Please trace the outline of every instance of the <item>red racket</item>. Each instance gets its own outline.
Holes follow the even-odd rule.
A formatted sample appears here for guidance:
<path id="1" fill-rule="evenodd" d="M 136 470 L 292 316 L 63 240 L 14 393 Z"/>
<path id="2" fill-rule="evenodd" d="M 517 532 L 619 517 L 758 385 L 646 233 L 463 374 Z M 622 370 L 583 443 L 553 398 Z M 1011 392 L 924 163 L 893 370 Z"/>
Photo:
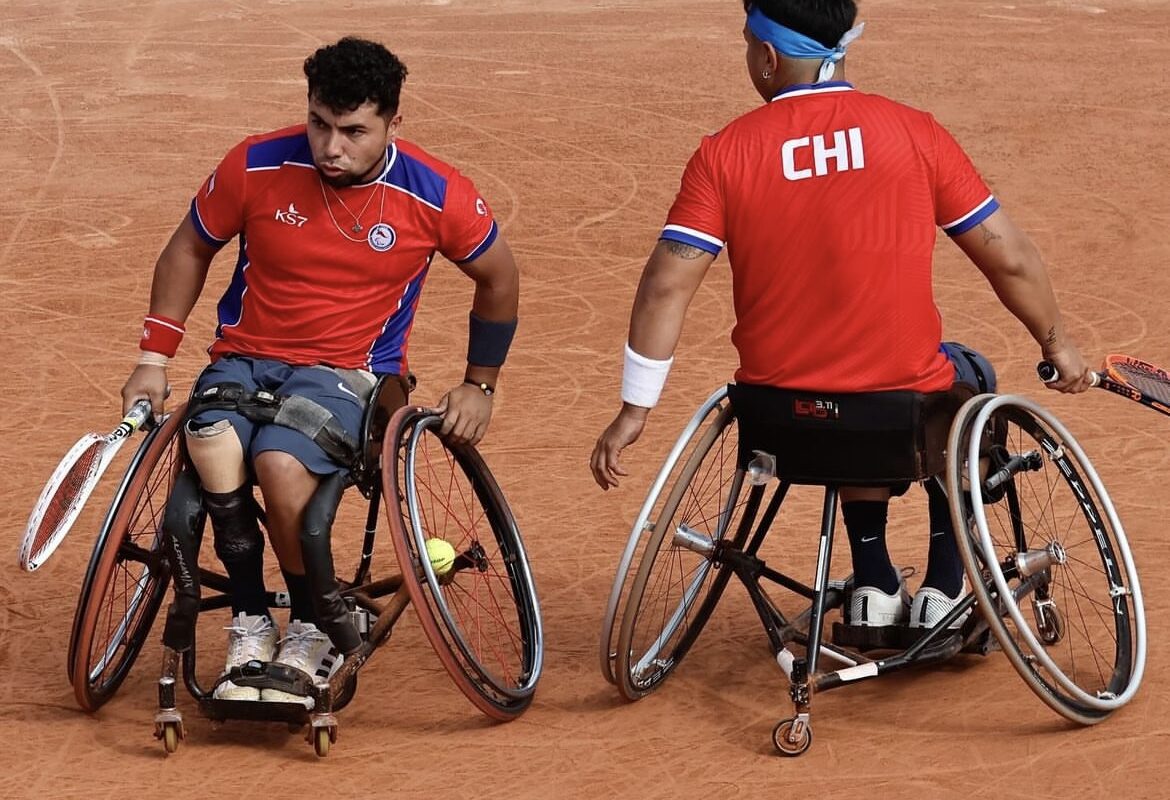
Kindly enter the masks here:
<path id="1" fill-rule="evenodd" d="M 1151 364 L 1129 356 L 1113 354 L 1106 357 L 1103 370 L 1093 373 L 1093 385 L 1115 393 L 1154 409 L 1163 414 L 1170 415 L 1170 375 L 1164 370 Z M 1043 361 L 1037 365 L 1038 376 L 1047 384 L 1057 380 L 1058 374 L 1051 362 Z"/>

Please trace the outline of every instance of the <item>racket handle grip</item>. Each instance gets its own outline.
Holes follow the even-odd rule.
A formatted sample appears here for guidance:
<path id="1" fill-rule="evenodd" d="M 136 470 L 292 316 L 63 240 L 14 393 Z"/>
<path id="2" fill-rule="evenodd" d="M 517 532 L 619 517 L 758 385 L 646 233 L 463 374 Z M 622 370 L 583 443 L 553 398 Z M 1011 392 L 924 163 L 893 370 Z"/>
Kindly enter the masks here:
<path id="1" fill-rule="evenodd" d="M 1048 384 L 1056 382 L 1060 377 L 1059 372 L 1055 366 L 1050 362 L 1046 360 L 1042 360 L 1037 364 L 1036 369 L 1038 377 L 1043 383 Z M 1090 372 L 1090 380 L 1091 386 L 1095 387 L 1099 385 L 1101 380 L 1101 375 L 1096 372 Z"/>
<path id="2" fill-rule="evenodd" d="M 134 404 L 110 437 L 112 439 L 125 438 L 137 430 L 151 415 L 151 405 L 149 401 L 144 399 L 139 401 Z"/>

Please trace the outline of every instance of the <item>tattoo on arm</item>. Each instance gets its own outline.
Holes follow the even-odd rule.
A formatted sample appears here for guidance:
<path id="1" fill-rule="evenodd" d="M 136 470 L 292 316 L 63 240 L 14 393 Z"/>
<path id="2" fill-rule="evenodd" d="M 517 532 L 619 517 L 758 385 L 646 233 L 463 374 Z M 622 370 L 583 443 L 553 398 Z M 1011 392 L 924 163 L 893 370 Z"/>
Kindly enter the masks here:
<path id="1" fill-rule="evenodd" d="M 701 257 L 707 253 L 703 249 L 683 243 L 671 240 L 664 240 L 670 253 L 683 259 L 692 260 Z"/>
<path id="2" fill-rule="evenodd" d="M 1057 335 L 1055 325 L 1048 330 L 1045 339 L 1044 346 L 1054 346 L 1057 342 Z"/>
<path id="3" fill-rule="evenodd" d="M 1002 239 L 1002 236 L 996 234 L 988 228 L 984 223 L 980 223 L 979 227 L 983 235 L 983 244 L 986 245 L 993 241 Z"/>

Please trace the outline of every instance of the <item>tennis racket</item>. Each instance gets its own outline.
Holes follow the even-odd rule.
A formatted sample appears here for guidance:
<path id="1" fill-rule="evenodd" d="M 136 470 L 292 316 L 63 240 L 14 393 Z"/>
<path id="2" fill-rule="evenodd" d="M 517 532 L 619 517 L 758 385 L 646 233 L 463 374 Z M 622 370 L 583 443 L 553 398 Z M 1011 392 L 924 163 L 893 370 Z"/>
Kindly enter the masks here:
<path id="1" fill-rule="evenodd" d="M 113 431 L 105 436 L 94 433 L 87 433 L 70 449 L 57 466 L 42 491 L 28 521 L 21 544 L 19 557 L 21 568 L 30 572 L 42 566 L 64 539 L 106 469 L 125 441 L 151 417 L 151 407 L 149 401 L 143 400 L 136 403 Z"/>
<path id="2" fill-rule="evenodd" d="M 1165 415 L 1170 415 L 1170 375 L 1164 370 L 1141 360 L 1126 355 L 1108 355 L 1105 360 L 1103 370 L 1092 373 L 1093 385 L 1115 393 L 1154 409 Z M 1043 361 L 1037 365 L 1037 372 L 1042 381 L 1050 383 L 1058 379 L 1058 374 L 1051 362 Z"/>

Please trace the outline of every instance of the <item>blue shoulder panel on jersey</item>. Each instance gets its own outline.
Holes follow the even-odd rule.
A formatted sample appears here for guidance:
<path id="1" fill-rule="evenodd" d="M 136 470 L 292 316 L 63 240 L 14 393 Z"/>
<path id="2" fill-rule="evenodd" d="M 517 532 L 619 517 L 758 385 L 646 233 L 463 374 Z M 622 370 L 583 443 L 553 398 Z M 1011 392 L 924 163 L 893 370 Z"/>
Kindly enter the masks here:
<path id="1" fill-rule="evenodd" d="M 399 150 L 397 156 L 385 180 L 391 185 L 407 193 L 440 211 L 444 206 L 447 184 L 446 179 L 422 162 Z"/>
<path id="2" fill-rule="evenodd" d="M 217 249 L 221 248 L 226 244 L 228 240 L 221 240 L 211 234 L 206 228 L 202 220 L 198 210 L 197 199 L 193 198 L 191 202 L 189 215 L 193 225 L 198 235 L 209 245 Z"/>
<path id="3" fill-rule="evenodd" d="M 264 141 L 248 147 L 246 170 L 278 168 L 286 162 L 291 162 L 310 166 L 314 164 L 306 133 L 297 134 Z"/>
<path id="4" fill-rule="evenodd" d="M 498 227 L 495 221 L 492 220 L 489 230 L 482 241 L 467 255 L 455 262 L 461 264 L 468 263 L 478 258 L 490 248 L 498 236 Z"/>

